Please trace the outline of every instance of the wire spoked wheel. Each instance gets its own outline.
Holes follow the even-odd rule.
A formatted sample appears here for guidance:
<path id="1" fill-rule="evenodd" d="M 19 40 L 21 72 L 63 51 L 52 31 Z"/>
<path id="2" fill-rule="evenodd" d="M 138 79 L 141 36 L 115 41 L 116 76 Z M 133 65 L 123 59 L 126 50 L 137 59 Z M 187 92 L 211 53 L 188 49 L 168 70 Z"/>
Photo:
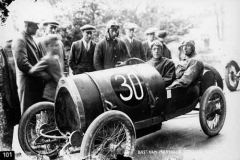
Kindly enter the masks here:
<path id="1" fill-rule="evenodd" d="M 135 134 L 135 130 L 132 123 L 128 117 L 124 113 L 120 113 L 120 111 L 109 111 L 104 113 L 95 119 L 89 127 L 86 132 L 83 139 L 81 147 L 81 156 L 86 159 L 91 159 L 106 160 L 110 160 L 117 159 L 117 155 L 121 155 L 125 157 L 130 157 L 134 150 L 135 139 L 136 135 Z M 116 113 L 119 114 L 120 115 L 116 115 Z"/>
<path id="2" fill-rule="evenodd" d="M 53 103 L 49 102 L 41 102 L 35 104 L 26 110 L 21 119 L 19 126 L 19 141 L 21 146 L 23 150 L 26 154 L 35 155 L 40 155 L 55 156 L 58 152 L 62 146 L 63 140 L 60 139 L 50 138 L 45 137 L 40 134 L 40 131 L 47 134 L 49 132 L 53 135 L 59 136 L 60 134 L 58 131 L 54 132 L 56 128 L 55 120 L 54 115 L 54 108 Z"/>
<path id="3" fill-rule="evenodd" d="M 237 74 L 239 71 L 240 70 L 239 67 L 235 61 L 231 61 L 226 67 L 225 72 L 225 78 L 226 84 L 229 90 L 231 91 L 235 91 L 237 89 L 239 81 L 239 77 L 237 77 Z"/>
<path id="4" fill-rule="evenodd" d="M 204 133 L 211 137 L 217 135 L 223 127 L 226 115 L 226 101 L 224 95 L 222 91 L 219 87 L 215 86 L 212 86 L 208 88 L 204 94 L 201 100 L 200 107 L 200 115 L 199 113 L 200 119 L 200 123 Z"/>

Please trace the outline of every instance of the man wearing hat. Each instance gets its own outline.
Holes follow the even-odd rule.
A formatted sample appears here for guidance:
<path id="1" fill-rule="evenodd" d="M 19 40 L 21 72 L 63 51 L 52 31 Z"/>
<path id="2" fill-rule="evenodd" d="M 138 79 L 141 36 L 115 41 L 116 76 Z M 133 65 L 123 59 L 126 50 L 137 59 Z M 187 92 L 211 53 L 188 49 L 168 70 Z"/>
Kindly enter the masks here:
<path id="1" fill-rule="evenodd" d="M 107 33 L 105 37 L 101 40 L 100 40 L 96 46 L 96 48 L 94 54 L 94 65 L 96 70 L 101 70 L 115 67 L 122 64 L 122 62 L 131 57 L 129 53 L 125 42 L 119 38 L 118 39 L 119 31 L 119 25 L 115 20 L 111 20 L 107 23 L 106 27 L 107 29 Z"/>
<path id="2" fill-rule="evenodd" d="M 124 28 L 126 33 L 126 37 L 123 39 L 127 46 L 129 52 L 132 58 L 133 57 L 139 58 L 141 59 L 145 61 L 146 61 L 146 59 L 143 49 L 142 42 L 136 38 L 135 37 L 135 31 L 137 30 L 138 26 L 136 24 L 132 23 L 127 23 L 122 27 Z"/>
<path id="3" fill-rule="evenodd" d="M 179 51 L 179 59 L 180 61 L 184 61 L 190 58 L 194 58 L 192 57 L 198 58 L 197 54 L 195 50 L 195 42 L 192 40 L 186 40 L 188 41 L 183 41 L 181 45 L 178 47 Z"/>
<path id="4" fill-rule="evenodd" d="M 163 45 L 163 57 L 165 57 L 171 59 L 172 59 L 171 52 L 167 47 L 165 41 L 165 39 L 167 35 L 167 31 L 163 30 L 160 30 L 157 34 L 157 36 L 159 40 Z"/>
<path id="5" fill-rule="evenodd" d="M 151 27 L 152 28 L 148 28 L 145 32 L 146 36 L 147 36 L 147 40 L 146 40 L 142 42 L 144 53 L 146 57 L 147 60 L 150 60 L 152 57 L 151 48 L 151 44 L 155 39 L 156 41 L 155 33 L 157 30 L 157 28 Z"/>
<path id="6" fill-rule="evenodd" d="M 199 60 L 199 58 L 196 53 L 195 50 L 195 42 L 192 40 L 188 40 L 190 41 L 184 41 L 179 47 L 180 53 L 182 54 L 180 63 L 176 66 L 176 77 L 177 79 L 173 82 L 169 88 L 183 87 L 187 87 L 198 78 L 201 76 L 204 68 L 203 62 Z"/>
<path id="7" fill-rule="evenodd" d="M 44 35 L 40 38 L 39 38 L 37 43 L 40 50 L 43 54 L 44 55 L 46 55 L 47 51 L 47 47 L 46 47 L 44 42 L 45 42 L 46 37 L 51 34 L 57 34 L 57 29 L 59 25 L 59 23 L 52 19 L 48 20 L 47 20 L 43 22 L 44 30 Z M 68 72 L 68 68 L 67 55 L 66 55 L 63 43 L 60 44 L 59 56 L 61 67 L 64 72 Z"/>
<path id="8" fill-rule="evenodd" d="M 16 73 L 16 77 L 18 90 L 18 94 L 20 102 L 21 108 L 21 112 L 22 114 L 32 105 L 40 101 L 42 96 L 44 85 L 44 80 L 49 78 L 50 77 L 45 74 L 40 74 L 35 76 L 30 74 L 29 72 L 32 67 L 43 57 L 42 53 L 37 45 L 34 40 L 32 36 L 36 34 L 36 32 L 38 29 L 38 22 L 36 22 L 32 20 L 25 20 L 24 23 L 25 23 L 23 31 L 14 39 L 13 38 L 12 46 L 12 50 L 15 63 Z"/>
<path id="9" fill-rule="evenodd" d="M 146 63 L 148 64 L 156 68 L 156 69 L 161 75 L 165 83 L 165 87 L 167 87 L 172 84 L 176 77 L 175 72 L 175 65 L 172 60 L 169 59 L 162 56 L 163 51 L 163 47 L 162 43 L 158 40 L 154 40 L 151 45 L 151 49 L 153 57 Z"/>
<path id="10" fill-rule="evenodd" d="M 79 74 L 86 72 L 91 72 L 95 70 L 94 68 L 93 61 L 94 52 L 96 44 L 96 43 L 92 41 L 93 31 L 97 29 L 94 26 L 87 24 L 80 28 L 82 32 L 83 36 L 84 37 L 80 40 L 75 42 L 74 41 L 71 47 L 69 59 L 69 65 L 72 70 L 74 75 Z"/>

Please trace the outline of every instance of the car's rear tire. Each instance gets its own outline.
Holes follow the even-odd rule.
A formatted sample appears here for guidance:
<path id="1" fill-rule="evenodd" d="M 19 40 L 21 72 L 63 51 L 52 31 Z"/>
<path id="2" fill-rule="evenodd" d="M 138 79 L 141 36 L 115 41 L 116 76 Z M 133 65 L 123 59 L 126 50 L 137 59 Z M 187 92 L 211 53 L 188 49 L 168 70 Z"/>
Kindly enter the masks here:
<path id="1" fill-rule="evenodd" d="M 45 151 L 44 151 L 42 146 L 48 147 L 51 144 L 41 145 L 35 145 L 33 144 L 34 140 L 39 137 L 38 129 L 37 129 L 41 122 L 44 121 L 44 125 L 45 124 L 49 125 L 50 128 L 55 129 L 56 127 L 54 115 L 54 104 L 50 102 L 39 102 L 29 107 L 23 114 L 19 124 L 18 135 L 20 145 L 24 152 L 28 155 L 45 155 L 51 157 L 56 157 L 60 148 L 60 145 L 59 147 L 57 142 L 55 145 L 55 143 L 50 146 L 52 149 Z M 45 114 L 45 118 L 40 118 L 44 116 L 43 114 Z M 43 140 L 42 138 L 41 143 L 43 143 L 44 139 Z M 54 144 L 54 149 L 53 147 Z"/>
<path id="2" fill-rule="evenodd" d="M 227 87 L 230 91 L 235 91 L 237 88 L 238 87 L 239 81 L 236 76 L 236 75 L 239 71 L 240 70 L 238 64 L 234 61 L 230 61 L 227 65 L 225 69 L 225 80 Z"/>
<path id="3" fill-rule="evenodd" d="M 211 137 L 217 135 L 223 127 L 226 115 L 226 101 L 223 93 L 221 89 L 222 88 L 220 88 L 216 86 L 212 86 L 207 89 L 202 97 L 200 104 L 199 116 L 200 122 L 203 132 L 207 135 Z"/>
<path id="4" fill-rule="evenodd" d="M 96 118 L 91 124 L 84 135 L 81 146 L 81 158 L 88 160 L 96 158 L 97 159 L 116 159 L 117 156 L 131 157 L 133 153 L 135 143 L 136 135 L 134 126 L 131 120 L 125 113 L 116 110 L 112 110 L 103 113 Z"/>

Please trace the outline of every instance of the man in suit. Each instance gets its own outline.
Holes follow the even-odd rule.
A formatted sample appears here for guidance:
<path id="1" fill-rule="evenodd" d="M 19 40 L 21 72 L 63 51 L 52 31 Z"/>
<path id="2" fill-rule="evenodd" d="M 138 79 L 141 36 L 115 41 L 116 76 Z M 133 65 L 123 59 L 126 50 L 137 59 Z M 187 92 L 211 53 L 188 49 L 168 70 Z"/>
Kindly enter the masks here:
<path id="1" fill-rule="evenodd" d="M 12 45 L 12 50 L 15 64 L 16 72 L 16 78 L 18 90 L 18 92 L 21 108 L 21 112 L 22 114 L 32 105 L 40 101 L 41 101 L 44 85 L 44 79 L 48 79 L 50 77 L 45 74 L 40 74 L 35 76 L 30 74 L 29 72 L 32 67 L 38 62 L 43 55 L 40 51 L 32 36 L 36 34 L 36 32 L 38 29 L 38 23 L 33 20 L 25 20 L 24 23 L 24 28 L 22 32 L 13 40 Z"/>
<path id="2" fill-rule="evenodd" d="M 127 23 L 122 27 L 124 28 L 126 33 L 126 37 L 123 39 L 127 46 L 129 52 L 132 58 L 133 57 L 139 58 L 141 59 L 145 61 L 146 61 L 146 57 L 143 50 L 142 42 L 136 38 L 135 37 L 135 31 L 137 30 L 138 26 L 136 24 L 132 23 Z"/>
<path id="3" fill-rule="evenodd" d="M 69 65 L 72 70 L 74 75 L 79 74 L 86 72 L 91 72 L 95 70 L 94 68 L 93 61 L 94 52 L 96 44 L 96 43 L 92 41 L 92 35 L 94 30 L 96 30 L 96 28 L 94 26 L 87 24 L 80 28 L 82 32 L 83 36 L 84 37 L 80 40 L 75 42 L 74 41 L 71 47 L 69 59 Z"/>
<path id="4" fill-rule="evenodd" d="M 145 32 L 145 33 L 147 36 L 147 40 L 146 40 L 142 42 L 143 46 L 144 53 L 146 57 L 146 59 L 147 61 L 151 59 L 153 57 L 152 55 L 151 48 L 151 44 L 155 39 L 156 41 L 155 33 L 157 30 L 157 28 L 151 27 L 152 28 L 148 28 Z"/>
<path id="5" fill-rule="evenodd" d="M 101 40 L 97 43 L 94 54 L 94 65 L 96 70 L 101 70 L 106 69 L 113 68 L 117 66 L 120 66 L 124 64 L 123 61 L 124 61 L 130 57 L 131 57 L 129 53 L 125 42 L 119 38 L 118 39 L 119 33 L 119 24 L 114 20 L 110 20 L 107 24 L 106 26 L 107 30 L 106 36 Z"/>

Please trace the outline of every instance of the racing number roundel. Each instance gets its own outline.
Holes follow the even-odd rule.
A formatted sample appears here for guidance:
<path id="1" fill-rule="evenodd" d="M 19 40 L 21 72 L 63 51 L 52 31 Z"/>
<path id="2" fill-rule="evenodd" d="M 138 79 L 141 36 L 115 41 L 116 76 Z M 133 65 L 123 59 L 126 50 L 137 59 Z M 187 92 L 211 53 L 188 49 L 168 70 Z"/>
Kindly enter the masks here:
<path id="1" fill-rule="evenodd" d="M 121 74 L 116 74 L 112 75 L 111 79 L 111 83 L 114 91 L 118 98 L 125 104 L 129 106 L 136 106 L 138 105 L 144 100 L 146 92 L 146 88 L 144 83 L 141 77 L 135 73 L 131 72 L 127 73 Z"/>

